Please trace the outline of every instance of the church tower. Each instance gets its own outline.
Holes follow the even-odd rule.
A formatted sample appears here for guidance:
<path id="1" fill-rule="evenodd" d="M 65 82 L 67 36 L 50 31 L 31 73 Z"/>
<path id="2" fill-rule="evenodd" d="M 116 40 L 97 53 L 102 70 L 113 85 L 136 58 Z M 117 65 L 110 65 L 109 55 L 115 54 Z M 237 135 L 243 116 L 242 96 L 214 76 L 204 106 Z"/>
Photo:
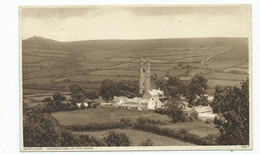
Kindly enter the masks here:
<path id="1" fill-rule="evenodd" d="M 140 71 L 139 86 L 139 94 L 143 94 L 149 90 L 151 89 L 151 85 L 150 70 L 150 64 L 151 66 L 150 58 L 140 58 Z"/>

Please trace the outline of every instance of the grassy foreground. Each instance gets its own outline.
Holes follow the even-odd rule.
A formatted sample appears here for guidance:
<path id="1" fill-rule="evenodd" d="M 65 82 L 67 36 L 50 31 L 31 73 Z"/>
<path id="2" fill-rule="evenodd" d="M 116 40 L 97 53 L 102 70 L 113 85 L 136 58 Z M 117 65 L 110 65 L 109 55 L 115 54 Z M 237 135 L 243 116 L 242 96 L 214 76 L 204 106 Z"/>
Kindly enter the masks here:
<path id="1" fill-rule="evenodd" d="M 87 134 L 91 136 L 94 136 L 100 139 L 101 139 L 106 136 L 107 136 L 108 132 L 113 131 L 125 133 L 129 138 L 130 140 L 130 145 L 133 146 L 139 146 L 140 143 L 148 138 L 152 140 L 154 145 L 157 146 L 166 146 L 164 145 L 171 146 L 190 146 L 195 144 L 181 141 L 180 140 L 155 134 L 138 130 L 126 129 L 111 129 L 113 130 L 98 131 L 90 132 L 92 131 L 84 132 L 77 132 L 80 134 Z"/>

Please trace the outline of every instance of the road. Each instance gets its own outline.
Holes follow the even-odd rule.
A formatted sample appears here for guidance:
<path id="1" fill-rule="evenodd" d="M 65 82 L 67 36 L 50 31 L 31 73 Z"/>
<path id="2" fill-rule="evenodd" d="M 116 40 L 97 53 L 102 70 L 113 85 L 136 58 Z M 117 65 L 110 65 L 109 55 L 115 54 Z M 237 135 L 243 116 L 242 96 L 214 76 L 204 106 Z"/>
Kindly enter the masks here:
<path id="1" fill-rule="evenodd" d="M 206 65 L 204 64 L 211 58 L 215 56 L 225 52 L 232 48 L 233 46 L 229 47 L 228 47 L 221 51 L 208 57 L 200 63 L 202 63 L 202 65 Z"/>

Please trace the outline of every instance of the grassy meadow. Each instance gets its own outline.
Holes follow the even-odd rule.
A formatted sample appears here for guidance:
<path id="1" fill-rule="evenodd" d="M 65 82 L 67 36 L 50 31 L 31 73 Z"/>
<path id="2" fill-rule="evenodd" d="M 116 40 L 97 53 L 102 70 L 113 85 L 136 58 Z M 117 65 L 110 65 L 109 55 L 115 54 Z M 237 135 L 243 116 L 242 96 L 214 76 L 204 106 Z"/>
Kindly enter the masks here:
<path id="1" fill-rule="evenodd" d="M 138 130 L 128 129 L 111 129 L 113 130 L 97 131 L 78 132 L 76 133 L 83 134 L 87 134 L 91 136 L 94 136 L 100 139 L 101 139 L 105 136 L 111 131 L 114 131 L 124 133 L 129 137 L 131 147 L 132 146 L 139 146 L 141 142 L 147 140 L 148 138 L 152 140 L 153 144 L 156 146 L 166 146 L 164 145 L 171 146 L 190 146 L 194 145 L 194 144 L 182 141 L 168 137 L 155 134 Z"/>
<path id="2" fill-rule="evenodd" d="M 162 122 L 169 123 L 171 119 L 166 115 L 157 114 L 152 111 L 142 111 L 132 110 L 113 108 L 98 108 L 96 109 L 89 109 L 72 111 L 66 112 L 67 111 L 62 112 L 58 112 L 52 113 L 53 117 L 55 117 L 60 123 L 64 125 L 81 124 L 105 123 L 110 122 L 118 122 L 124 117 L 129 119 L 133 122 L 136 122 L 139 117 L 152 118 L 155 120 L 159 120 Z"/>
<path id="3" fill-rule="evenodd" d="M 194 134 L 201 136 L 199 137 L 204 137 L 208 135 L 208 134 L 212 134 L 216 135 L 219 134 L 219 130 L 217 129 L 213 123 L 206 123 L 203 121 L 200 121 L 196 122 L 189 122 L 177 123 L 173 123 L 160 126 L 163 128 L 168 128 L 176 130 L 185 129 L 191 133 Z"/>

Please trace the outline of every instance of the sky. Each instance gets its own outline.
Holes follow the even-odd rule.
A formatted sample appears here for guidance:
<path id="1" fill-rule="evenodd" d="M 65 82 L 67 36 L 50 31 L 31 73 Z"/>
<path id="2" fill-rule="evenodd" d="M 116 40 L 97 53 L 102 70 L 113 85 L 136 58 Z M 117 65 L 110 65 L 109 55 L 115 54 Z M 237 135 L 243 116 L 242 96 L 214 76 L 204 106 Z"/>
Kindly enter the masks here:
<path id="1" fill-rule="evenodd" d="M 248 5 L 223 6 L 168 6 L 163 6 L 107 6 L 65 7 L 39 8 L 26 7 L 21 9 L 20 28 L 21 38 L 26 39 L 33 36 L 40 36 L 46 38 L 64 42 L 72 41 L 87 40 L 112 39 L 141 39 L 176 38 L 213 37 L 249 37 L 251 32 L 251 11 Z"/>

